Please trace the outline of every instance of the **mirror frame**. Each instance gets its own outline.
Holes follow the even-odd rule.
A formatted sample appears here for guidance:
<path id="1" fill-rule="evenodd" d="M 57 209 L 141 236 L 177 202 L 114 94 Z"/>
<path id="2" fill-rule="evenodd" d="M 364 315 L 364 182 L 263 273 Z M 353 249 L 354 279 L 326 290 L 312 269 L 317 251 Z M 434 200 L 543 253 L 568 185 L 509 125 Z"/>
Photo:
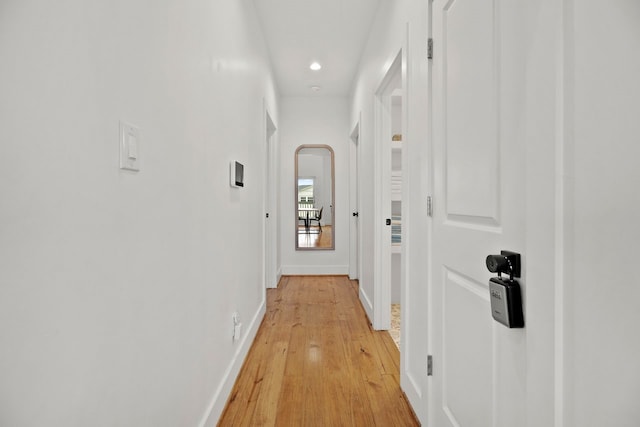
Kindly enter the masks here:
<path id="1" fill-rule="evenodd" d="M 294 188 L 294 223 L 295 229 L 294 233 L 295 243 L 295 251 L 308 251 L 335 250 L 335 211 L 335 166 L 334 151 L 331 146 L 324 144 L 302 144 L 295 150 L 294 159 Z M 331 159 L 331 203 L 330 207 L 332 219 L 331 230 L 331 246 L 327 247 L 299 247 L 298 231 L 299 227 L 298 220 L 298 156 L 300 151 L 309 148 L 326 149 L 329 151 Z"/>

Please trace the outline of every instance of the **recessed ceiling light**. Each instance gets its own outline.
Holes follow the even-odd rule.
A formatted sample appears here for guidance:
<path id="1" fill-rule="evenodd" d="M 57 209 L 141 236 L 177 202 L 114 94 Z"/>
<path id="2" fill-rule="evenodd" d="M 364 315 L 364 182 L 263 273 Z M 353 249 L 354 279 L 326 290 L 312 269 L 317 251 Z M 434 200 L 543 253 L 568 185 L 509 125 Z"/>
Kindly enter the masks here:
<path id="1" fill-rule="evenodd" d="M 314 71 L 317 71 L 321 69 L 322 67 L 318 62 L 314 62 L 310 64 L 309 68 Z"/>
<path id="2" fill-rule="evenodd" d="M 316 85 L 310 87 L 311 89 L 312 90 L 316 92 L 320 91 L 321 87 Z"/>

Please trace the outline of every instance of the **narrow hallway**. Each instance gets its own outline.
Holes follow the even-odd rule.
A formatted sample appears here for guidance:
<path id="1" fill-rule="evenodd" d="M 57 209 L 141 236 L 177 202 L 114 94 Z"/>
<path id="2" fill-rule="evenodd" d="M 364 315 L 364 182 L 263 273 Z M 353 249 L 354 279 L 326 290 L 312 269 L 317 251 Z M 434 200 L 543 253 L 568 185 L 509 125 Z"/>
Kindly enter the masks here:
<path id="1" fill-rule="evenodd" d="M 387 331 L 372 331 L 358 298 L 358 284 L 344 276 L 284 276 L 277 289 L 267 290 L 267 313 L 231 394 L 218 426 L 320 425 L 366 426 L 381 425 L 419 426 L 399 386 L 399 352 Z"/>

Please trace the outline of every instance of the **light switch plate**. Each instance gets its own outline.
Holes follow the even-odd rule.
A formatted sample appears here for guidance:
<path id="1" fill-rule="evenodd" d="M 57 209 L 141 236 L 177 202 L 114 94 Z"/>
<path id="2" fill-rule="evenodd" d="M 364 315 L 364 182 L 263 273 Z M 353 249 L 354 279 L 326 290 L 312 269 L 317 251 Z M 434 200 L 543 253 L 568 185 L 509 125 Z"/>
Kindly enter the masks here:
<path id="1" fill-rule="evenodd" d="M 120 124 L 119 140 L 120 146 L 120 169 L 135 171 L 139 171 L 140 169 L 139 165 L 140 159 L 140 129 L 137 127 L 121 121 Z"/>

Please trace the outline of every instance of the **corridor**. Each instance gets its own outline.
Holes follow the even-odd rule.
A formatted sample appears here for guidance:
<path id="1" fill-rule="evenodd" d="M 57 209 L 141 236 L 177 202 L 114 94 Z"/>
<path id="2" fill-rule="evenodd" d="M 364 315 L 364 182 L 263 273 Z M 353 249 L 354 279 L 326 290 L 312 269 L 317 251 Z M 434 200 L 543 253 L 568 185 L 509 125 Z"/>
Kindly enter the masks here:
<path id="1" fill-rule="evenodd" d="M 64 0 L 2 0 L 0 14 L 0 427 L 162 427 L 362 425 L 452 427 L 640 427 L 640 320 L 637 257 L 640 252 L 640 54 L 640 0 L 587 1 L 461 0 Z M 400 351 L 387 334 L 394 302 L 401 305 Z M 505 322 L 504 313 L 521 313 L 525 324 Z M 506 270 L 488 269 L 486 258 L 500 261 Z M 513 262 L 502 253 L 520 254 L 520 263 Z"/>

